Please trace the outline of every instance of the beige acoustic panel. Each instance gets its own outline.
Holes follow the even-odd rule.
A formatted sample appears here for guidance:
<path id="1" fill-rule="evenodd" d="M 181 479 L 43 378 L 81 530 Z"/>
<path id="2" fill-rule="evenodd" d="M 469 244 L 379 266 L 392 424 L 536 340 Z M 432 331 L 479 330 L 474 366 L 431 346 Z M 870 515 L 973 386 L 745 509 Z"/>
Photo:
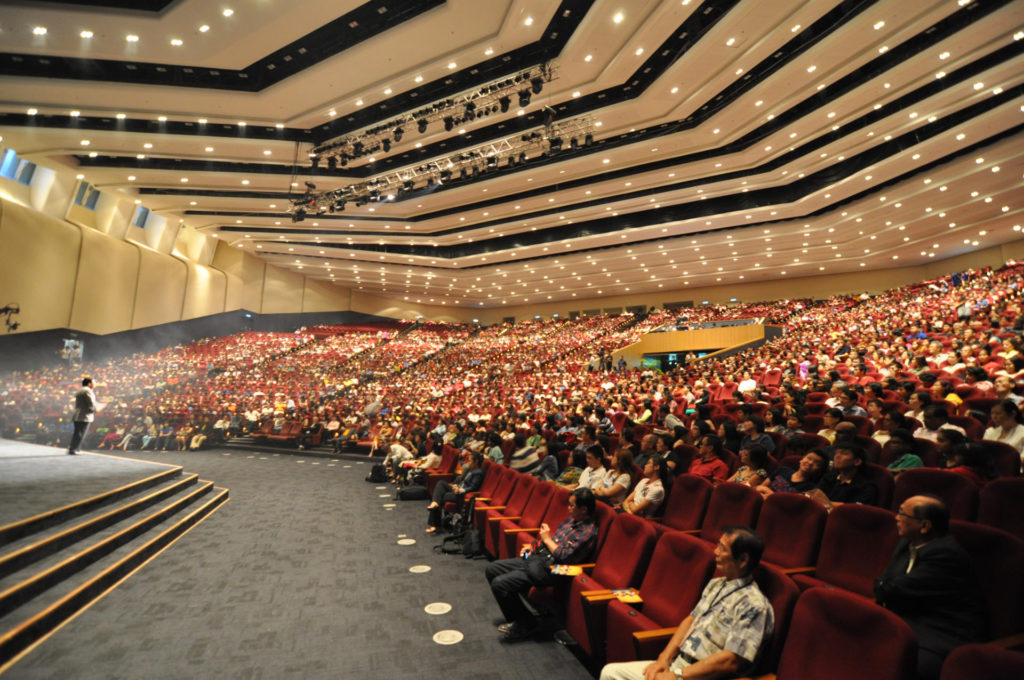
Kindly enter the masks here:
<path id="1" fill-rule="evenodd" d="M 97 334 L 108 334 L 130 329 L 140 266 L 140 255 L 137 247 L 93 230 L 82 229 L 82 244 L 72 306 L 70 328 Z"/>
<path id="2" fill-rule="evenodd" d="M 313 279 L 306 279 L 303 297 L 303 312 L 315 312 L 346 311 L 350 309 L 351 299 L 351 290 L 331 283 Z"/>
<path id="3" fill-rule="evenodd" d="M 0 305 L 17 304 L 21 310 L 15 319 L 20 324 L 19 333 L 68 327 L 70 320 L 82 238 L 80 228 L 58 220 L 16 203 L 0 200 Z"/>
<path id="4" fill-rule="evenodd" d="M 188 277 L 182 314 L 182 319 L 188 319 L 220 313 L 225 311 L 224 304 L 227 278 L 225 274 L 217 269 L 192 262 L 187 262 L 188 272 Z"/>
<path id="5" fill-rule="evenodd" d="M 265 271 L 270 267 L 258 258 L 245 253 L 240 249 L 230 247 L 227 243 L 220 242 L 215 252 L 211 265 L 227 274 L 227 289 L 225 299 L 225 310 L 244 309 L 256 312 L 261 311 Z"/>
<path id="6" fill-rule="evenodd" d="M 686 331 L 675 331 L 646 334 L 637 342 L 613 353 L 613 358 L 617 361 L 620 356 L 625 358 L 629 366 L 638 365 L 644 354 L 659 354 L 697 350 L 722 349 L 756 341 L 764 338 L 764 326 L 757 324 L 704 329 Z"/>
<path id="7" fill-rule="evenodd" d="M 138 246 L 141 259 L 131 328 L 141 328 L 181 320 L 182 307 L 186 286 L 187 273 L 185 263 L 175 258 Z"/>
<path id="8" fill-rule="evenodd" d="M 261 307 L 259 311 L 264 314 L 287 313 L 294 313 L 302 311 L 303 305 L 303 293 L 305 277 L 299 274 L 277 268 L 272 266 L 267 266 L 265 275 Z"/>

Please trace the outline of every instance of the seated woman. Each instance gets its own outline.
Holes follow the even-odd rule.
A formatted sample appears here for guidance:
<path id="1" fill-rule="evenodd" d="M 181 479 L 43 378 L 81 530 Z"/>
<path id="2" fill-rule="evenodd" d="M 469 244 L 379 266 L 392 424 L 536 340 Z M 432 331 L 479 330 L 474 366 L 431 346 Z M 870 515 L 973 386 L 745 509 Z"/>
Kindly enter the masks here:
<path id="1" fill-rule="evenodd" d="M 644 476 L 629 495 L 622 503 L 620 507 L 622 511 L 643 517 L 650 517 L 657 513 L 665 497 L 665 490 L 662 480 L 667 473 L 665 459 L 659 454 L 655 453 L 647 461 L 644 468 Z"/>
<path id="2" fill-rule="evenodd" d="M 831 443 L 835 443 L 836 432 L 835 428 L 837 424 L 843 420 L 843 412 L 838 408 L 830 408 L 823 414 L 824 427 L 816 434 L 826 439 Z"/>
<path id="3" fill-rule="evenodd" d="M 965 477 L 976 484 L 979 488 L 998 475 L 991 454 L 979 444 L 974 442 L 969 443 L 963 434 L 954 430 L 944 429 L 940 431 L 937 443 L 937 449 L 944 459 L 946 470 Z"/>
<path id="4" fill-rule="evenodd" d="M 893 408 L 892 410 L 883 416 L 881 422 L 871 436 L 873 439 L 883 446 L 889 441 L 892 432 L 896 430 L 905 430 L 910 431 L 910 427 L 902 413 Z"/>
<path id="5" fill-rule="evenodd" d="M 620 449 L 613 460 L 612 468 L 605 475 L 602 483 L 593 489 L 594 496 L 600 500 L 610 505 L 618 505 L 626 498 L 631 486 L 631 472 L 633 468 L 633 456 L 628 450 Z"/>
<path id="6" fill-rule="evenodd" d="M 194 432 L 194 428 L 190 422 L 186 422 L 177 431 L 175 435 L 175 450 L 180 451 L 184 451 L 187 449 Z"/>
<path id="7" fill-rule="evenodd" d="M 104 436 L 101 442 L 97 447 L 97 449 L 102 449 L 106 448 L 111 450 L 125 437 L 126 428 L 124 424 L 119 424 Z"/>
<path id="8" fill-rule="evenodd" d="M 769 458 L 769 454 L 765 448 L 756 443 L 740 449 L 739 456 L 741 465 L 727 481 L 736 483 L 745 484 L 755 488 L 768 478 L 766 468 Z"/>
<path id="9" fill-rule="evenodd" d="M 1024 453 L 1024 419 L 1018 406 L 1009 398 L 993 405 L 990 414 L 993 427 L 987 428 L 984 433 L 983 439 L 1005 443 L 1015 448 L 1020 453 Z"/>
<path id="10" fill-rule="evenodd" d="M 815 488 L 827 469 L 829 461 L 826 455 L 821 451 L 816 449 L 807 452 L 801 460 L 797 470 L 786 467 L 780 467 L 765 481 L 755 488 L 764 497 L 776 492 L 805 493 Z"/>
<path id="11" fill-rule="evenodd" d="M 705 479 L 714 484 L 719 483 L 728 479 L 729 467 L 722 459 L 723 449 L 722 440 L 714 435 L 707 435 L 701 440 L 698 450 L 700 457 L 695 459 L 691 462 L 687 472 Z"/>

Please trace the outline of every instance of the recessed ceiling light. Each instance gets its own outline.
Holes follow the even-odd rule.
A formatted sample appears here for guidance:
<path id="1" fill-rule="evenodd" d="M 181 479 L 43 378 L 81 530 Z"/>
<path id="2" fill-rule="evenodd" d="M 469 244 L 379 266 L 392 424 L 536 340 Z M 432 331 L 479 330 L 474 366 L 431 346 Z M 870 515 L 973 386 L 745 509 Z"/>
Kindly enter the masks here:
<path id="1" fill-rule="evenodd" d="M 234 10 L 230 8 L 225 8 L 222 12 L 223 16 L 228 17 L 232 16 L 234 14 Z"/>
<path id="2" fill-rule="evenodd" d="M 485 50 L 485 56 L 489 56 L 493 54 L 494 51 L 493 48 L 487 48 L 489 49 Z"/>
<path id="3" fill-rule="evenodd" d="M 128 182 L 129 181 L 135 181 L 136 179 L 137 178 L 133 175 L 131 175 L 127 177 Z"/>
<path id="4" fill-rule="evenodd" d="M 167 121 L 167 117 L 165 116 L 159 116 L 158 119 L 159 122 L 165 122 Z"/>
<path id="5" fill-rule="evenodd" d="M 128 34 L 125 36 L 125 40 L 130 43 L 134 43 L 139 41 L 139 36 L 135 34 Z"/>
<path id="6" fill-rule="evenodd" d="M 80 141 L 80 145 L 85 146 L 87 146 L 91 144 L 90 140 L 86 139 L 84 139 Z"/>
<path id="7" fill-rule="evenodd" d="M 88 154 L 88 155 L 90 158 L 94 158 L 98 156 L 98 153 L 94 151 L 93 151 Z"/>
<path id="8" fill-rule="evenodd" d="M 268 156 L 272 154 L 271 150 L 265 150 L 264 149 L 263 154 Z"/>
<path id="9" fill-rule="evenodd" d="M 453 62 L 449 62 L 447 66 L 449 70 L 454 70 L 457 66 L 456 62 L 452 61 Z"/>
<path id="10" fill-rule="evenodd" d="M 384 91 L 385 96 L 386 95 L 388 95 L 392 94 L 392 90 L 391 88 L 386 88 Z"/>
<path id="11" fill-rule="evenodd" d="M 207 123 L 207 119 L 203 118 L 198 119 L 198 121 L 199 124 L 204 125 Z"/>
<path id="12" fill-rule="evenodd" d="M 588 54 L 584 57 L 584 61 L 586 62 L 590 62 L 592 60 L 593 56 L 592 54 Z"/>
<path id="13" fill-rule="evenodd" d="M 735 44 L 736 40 L 733 36 L 727 40 L 725 44 L 728 46 L 733 46 L 731 45 Z"/>
<path id="14" fill-rule="evenodd" d="M 885 21 L 877 21 L 873 26 L 874 30 L 879 30 L 885 26 Z"/>
<path id="15" fill-rule="evenodd" d="M 423 81 L 423 77 L 421 75 L 417 75 L 414 80 L 414 81 L 418 83 Z"/>
<path id="16" fill-rule="evenodd" d="M 356 106 L 363 106 L 364 103 L 362 99 L 360 99 L 355 102 Z"/>
<path id="17" fill-rule="evenodd" d="M 170 44 L 173 46 L 181 46 L 183 45 L 183 41 L 179 38 L 175 38 L 170 40 Z"/>
<path id="18" fill-rule="evenodd" d="M 635 51 L 635 55 L 637 56 L 641 56 L 644 52 L 644 48 L 640 47 Z"/>
<path id="19" fill-rule="evenodd" d="M 77 174 L 75 178 L 79 180 L 84 179 L 84 175 L 82 174 Z"/>
<path id="20" fill-rule="evenodd" d="M 524 21 L 524 25 L 528 26 L 532 25 L 533 21 L 533 20 L 532 16 L 527 16 Z"/>
<path id="21" fill-rule="evenodd" d="M 37 26 L 33 28 L 32 33 L 37 36 L 42 36 L 47 34 L 47 28 L 43 26 Z"/>
<path id="22" fill-rule="evenodd" d="M 807 68 L 807 73 L 811 73 L 815 71 L 817 67 L 814 65 L 811 66 Z"/>
<path id="23" fill-rule="evenodd" d="M 90 30 L 82 30 L 80 33 L 80 37 L 84 39 L 88 39 L 93 37 L 94 33 Z"/>
<path id="24" fill-rule="evenodd" d="M 212 152 L 214 151 L 214 147 L 208 146 L 204 148 L 206 152 Z"/>
<path id="25" fill-rule="evenodd" d="M 79 117 L 81 112 L 77 110 L 73 110 L 68 113 L 72 117 Z"/>
<path id="26" fill-rule="evenodd" d="M 187 177 L 183 177 L 179 180 L 183 183 L 187 183 L 189 181 Z"/>
<path id="27" fill-rule="evenodd" d="M 116 118 L 120 120 L 124 120 L 126 118 L 126 114 L 122 113 L 118 113 L 117 115 L 116 113 Z"/>
<path id="28" fill-rule="evenodd" d="M 209 25 L 203 25 L 199 26 L 198 30 L 203 33 L 208 32 L 210 29 Z"/>

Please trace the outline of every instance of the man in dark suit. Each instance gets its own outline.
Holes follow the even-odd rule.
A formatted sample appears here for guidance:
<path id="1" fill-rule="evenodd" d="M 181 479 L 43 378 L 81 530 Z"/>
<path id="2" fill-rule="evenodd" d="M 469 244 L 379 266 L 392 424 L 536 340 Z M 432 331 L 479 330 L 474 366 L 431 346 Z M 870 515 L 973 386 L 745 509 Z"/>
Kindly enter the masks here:
<path id="1" fill-rule="evenodd" d="M 932 496 L 920 495 L 909 498 L 901 504 L 897 516 L 897 528 L 900 539 L 893 556 L 882 575 L 875 583 L 875 594 L 878 602 L 904 619 L 916 633 L 919 644 L 918 672 L 921 678 L 938 678 L 943 660 L 948 653 L 960 645 L 985 639 L 987 623 L 984 601 L 969 555 L 948 532 L 949 510 L 941 500 Z"/>
<path id="2" fill-rule="evenodd" d="M 81 386 L 75 394 L 75 404 L 72 421 L 74 429 L 68 451 L 69 456 L 80 453 L 82 444 L 94 419 L 94 415 L 98 407 L 93 389 L 93 381 L 89 376 L 82 380 Z"/>

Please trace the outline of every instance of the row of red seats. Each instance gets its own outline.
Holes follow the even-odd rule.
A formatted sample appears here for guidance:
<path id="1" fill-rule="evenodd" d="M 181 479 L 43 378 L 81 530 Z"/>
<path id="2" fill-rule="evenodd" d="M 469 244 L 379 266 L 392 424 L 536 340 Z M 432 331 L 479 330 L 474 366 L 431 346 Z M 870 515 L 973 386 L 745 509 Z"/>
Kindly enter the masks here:
<path id="1" fill-rule="evenodd" d="M 531 592 L 531 600 L 563 617 L 567 630 L 589 656 L 617 661 L 656 657 L 677 625 L 693 606 L 714 569 L 713 550 L 722 526 L 738 524 L 755 527 L 766 541 L 766 551 L 756 579 L 775 609 L 777 633 L 766 660 L 768 670 L 778 667 L 778 677 L 843 677 L 844 672 L 902 679 L 912 677 L 916 642 L 905 622 L 871 602 L 873 579 L 882 572 L 897 542 L 894 513 L 868 506 L 842 505 L 827 516 L 819 504 L 797 494 L 772 494 L 766 501 L 746 486 L 726 483 L 711 490 L 705 481 L 684 474 L 677 490 L 702 489 L 707 494 L 707 512 L 693 514 L 683 526 L 700 524 L 698 529 L 679 530 L 679 515 L 667 511 L 661 523 L 614 513 L 608 506 L 598 503 L 599 543 L 597 561 L 563 588 Z M 543 522 L 556 527 L 566 516 L 568 491 L 498 465 L 489 465 L 473 519 L 488 552 L 497 559 L 516 555 Z M 1024 567 L 1024 541 L 998 529 L 954 520 L 951 530 L 972 556 L 988 600 L 993 637 L 1003 637 L 1022 630 L 1021 605 L 1024 588 L 1018 577 Z M 822 650 L 806 650 L 807 640 L 821 640 L 818 612 L 832 611 L 828 632 L 857 641 L 861 649 L 884 650 L 869 656 L 853 655 L 845 665 L 806 656 Z M 616 601 L 609 590 L 636 587 L 644 604 L 639 608 Z M 679 506 L 701 505 L 699 492 L 674 495 Z M 875 661 L 886 671 L 875 675 Z"/>

